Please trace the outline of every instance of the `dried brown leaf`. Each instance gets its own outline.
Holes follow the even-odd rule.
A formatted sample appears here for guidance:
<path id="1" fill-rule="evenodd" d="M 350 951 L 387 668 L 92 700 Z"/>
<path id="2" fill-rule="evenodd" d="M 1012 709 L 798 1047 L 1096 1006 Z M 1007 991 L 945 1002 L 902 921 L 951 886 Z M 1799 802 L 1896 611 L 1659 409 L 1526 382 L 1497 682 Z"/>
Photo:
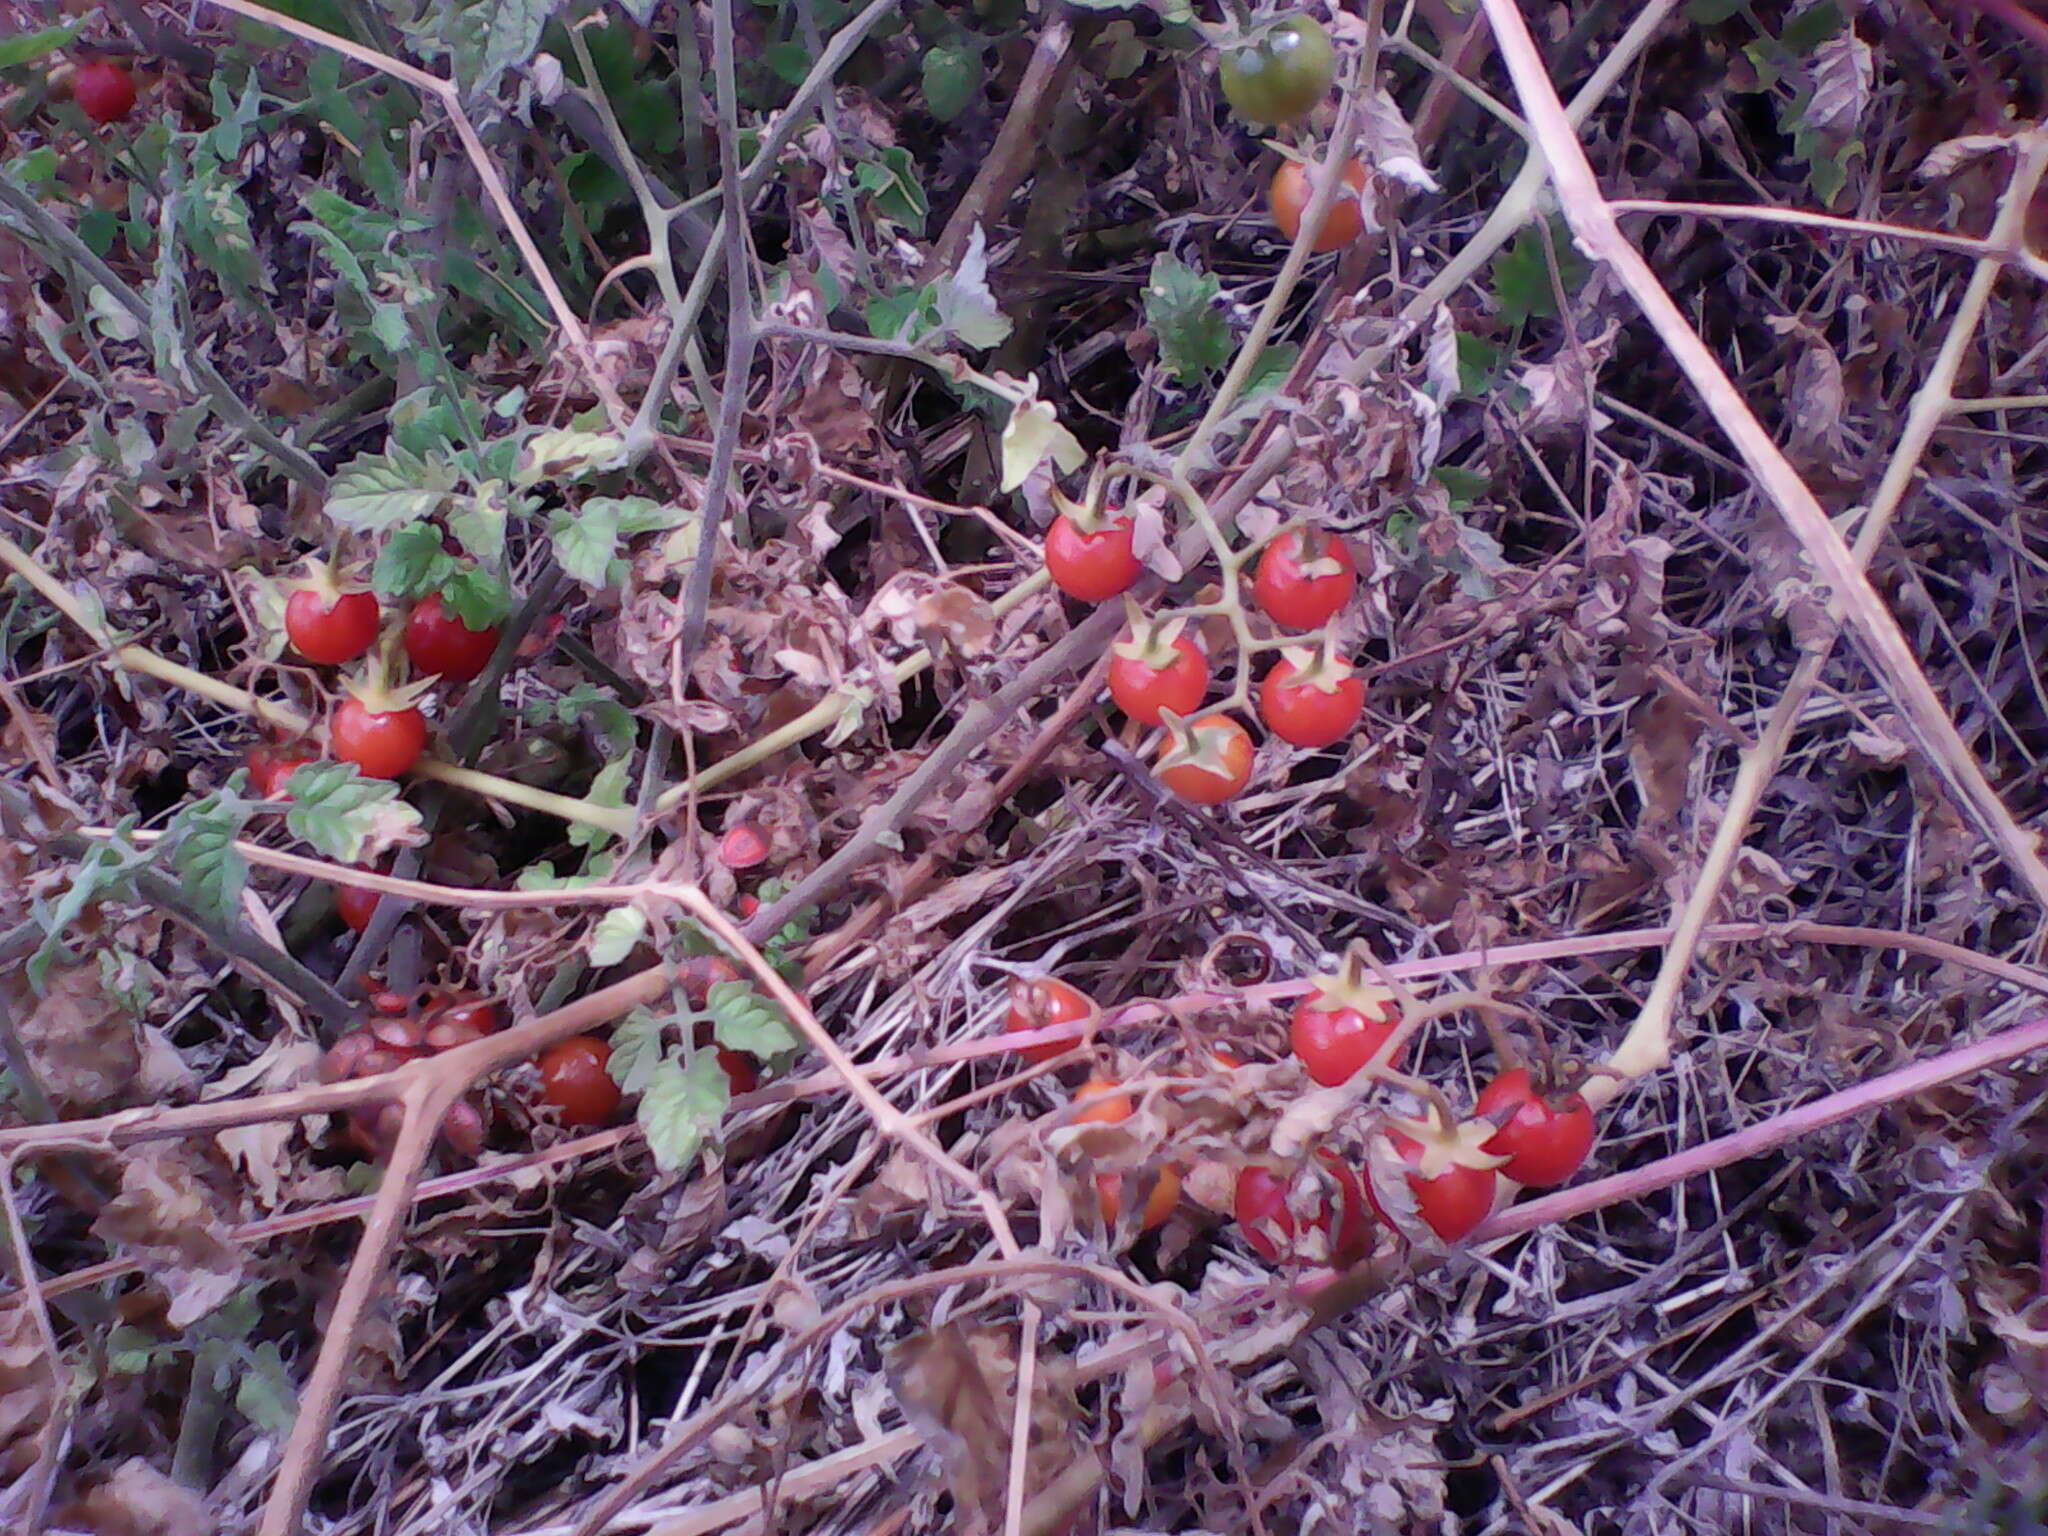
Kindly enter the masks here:
<path id="1" fill-rule="evenodd" d="M 224 1302 L 244 1282 L 244 1264 L 221 1199 L 182 1149 L 152 1147 L 136 1151 L 123 1166 L 121 1193 L 100 1212 L 91 1229 L 98 1238 L 124 1248 L 169 1295 L 168 1321 L 183 1329 Z"/>

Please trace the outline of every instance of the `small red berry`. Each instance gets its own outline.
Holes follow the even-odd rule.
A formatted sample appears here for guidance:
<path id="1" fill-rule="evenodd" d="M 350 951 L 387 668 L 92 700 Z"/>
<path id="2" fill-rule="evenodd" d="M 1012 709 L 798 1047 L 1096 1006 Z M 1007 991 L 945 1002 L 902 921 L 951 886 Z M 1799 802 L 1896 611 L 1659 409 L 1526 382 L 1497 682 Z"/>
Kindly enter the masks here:
<path id="1" fill-rule="evenodd" d="M 403 631 L 403 647 L 416 674 L 437 675 L 446 683 L 455 684 L 471 681 L 486 669 L 498 643 L 499 631 L 495 625 L 473 630 L 456 614 L 447 610 L 440 595 L 434 593 L 415 605 L 408 616 Z"/>
<path id="2" fill-rule="evenodd" d="M 1063 513 L 1048 529 L 1044 549 L 1045 566 L 1054 584 L 1069 596 L 1083 602 L 1098 603 L 1121 594 L 1135 583 L 1143 567 L 1134 552 L 1134 525 L 1128 517 L 1108 516 L 1093 531 L 1085 531 Z"/>
<path id="3" fill-rule="evenodd" d="M 95 58 L 80 64 L 73 73 L 71 87 L 74 100 L 87 117 L 97 124 L 104 125 L 126 118 L 136 104 L 137 94 L 133 78 L 127 70 L 109 60 Z"/>

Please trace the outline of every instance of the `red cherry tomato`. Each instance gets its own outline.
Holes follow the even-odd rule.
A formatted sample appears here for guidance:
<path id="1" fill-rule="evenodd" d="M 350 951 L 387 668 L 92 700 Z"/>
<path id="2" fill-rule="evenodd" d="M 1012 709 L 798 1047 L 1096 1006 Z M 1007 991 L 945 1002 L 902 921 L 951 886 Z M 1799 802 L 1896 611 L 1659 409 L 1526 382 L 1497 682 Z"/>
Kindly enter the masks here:
<path id="1" fill-rule="evenodd" d="M 1145 725 L 1160 725 L 1162 707 L 1185 717 L 1199 708 L 1207 691 L 1210 675 L 1208 662 L 1192 637 L 1183 633 L 1165 647 L 1171 657 L 1146 659 L 1123 654 L 1120 646 L 1112 656 L 1108 672 L 1108 688 L 1113 701 L 1131 719 Z"/>
<path id="2" fill-rule="evenodd" d="M 91 59 L 79 65 L 72 75 L 72 96 L 87 117 L 97 124 L 103 125 L 126 118 L 132 110 L 137 100 L 136 88 L 129 71 L 106 59 Z"/>
<path id="3" fill-rule="evenodd" d="M 1178 741 L 1170 737 L 1154 770 L 1166 788 L 1180 798 L 1201 805 L 1221 804 L 1241 792 L 1249 779 L 1255 752 L 1248 731 L 1231 716 L 1218 713 L 1199 718 L 1191 725 L 1201 752 L 1191 760 L 1180 752 Z"/>
<path id="4" fill-rule="evenodd" d="M 1140 1231 L 1151 1231 L 1164 1224 L 1179 1201 L 1182 1179 L 1178 1169 L 1169 1164 L 1160 1168 L 1153 1179 L 1140 1215 Z M 1123 1175 L 1102 1172 L 1096 1176 L 1098 1210 L 1106 1227 L 1115 1227 L 1121 1215 Z"/>
<path id="5" fill-rule="evenodd" d="M 1142 568 L 1133 550 L 1134 526 L 1129 517 L 1106 517 L 1093 532 L 1084 532 L 1063 514 L 1048 528 L 1044 549 L 1045 566 L 1054 584 L 1065 594 L 1083 602 L 1098 603 L 1123 593 L 1137 580 Z"/>
<path id="6" fill-rule="evenodd" d="M 737 898 L 735 905 L 736 914 L 743 920 L 751 919 L 760 909 L 761 904 L 758 897 L 749 893 L 742 893 Z"/>
<path id="7" fill-rule="evenodd" d="M 245 760 L 250 790 L 261 799 L 275 798 L 284 793 L 285 787 L 294 772 L 312 760 L 310 756 L 289 753 L 273 747 L 259 746 L 249 751 Z"/>
<path id="8" fill-rule="evenodd" d="M 749 1055 L 728 1048 L 718 1047 L 716 1053 L 718 1062 L 728 1080 L 730 1091 L 735 1096 L 751 1092 L 759 1085 L 760 1077 L 757 1065 Z"/>
<path id="9" fill-rule="evenodd" d="M 1288 1200 L 1290 1182 L 1283 1174 L 1266 1167 L 1251 1164 L 1239 1172 L 1232 1211 L 1252 1250 L 1271 1264 L 1298 1258 L 1295 1242 L 1297 1222 Z M 1326 1235 L 1329 1256 L 1336 1264 L 1348 1266 L 1364 1256 L 1371 1246 L 1366 1184 L 1359 1175 L 1328 1154 L 1319 1152 L 1316 1157 L 1338 1187 L 1334 1204 L 1326 1195 L 1318 1223 Z"/>
<path id="10" fill-rule="evenodd" d="M 1343 542 L 1320 530 L 1294 529 L 1280 535 L 1264 548 L 1252 581 L 1252 593 L 1260 609 L 1281 626 L 1302 631 L 1321 627 L 1341 611 L 1355 588 L 1357 573 L 1354 560 Z M 1326 561 L 1334 563 L 1334 569 L 1311 574 L 1302 568 Z"/>
<path id="11" fill-rule="evenodd" d="M 1365 229 L 1362 202 L 1366 187 L 1366 168 L 1354 158 L 1342 170 L 1340 184 L 1310 249 L 1319 254 L 1337 250 L 1358 237 Z M 1275 224 L 1290 244 L 1297 238 L 1312 194 L 1311 167 L 1289 160 L 1277 169 L 1268 187 L 1268 205 Z"/>
<path id="12" fill-rule="evenodd" d="M 330 717 L 330 743 L 335 758 L 355 764 L 364 776 L 387 779 L 399 777 L 410 769 L 424 750 L 428 730 L 420 709 L 409 705 L 380 712 L 351 695 L 336 705 Z"/>
<path id="13" fill-rule="evenodd" d="M 354 886 L 336 885 L 334 889 L 335 905 L 338 914 L 347 927 L 358 933 L 366 931 L 381 899 L 380 892 Z"/>
<path id="14" fill-rule="evenodd" d="M 440 676 L 444 682 L 455 684 L 471 680 L 485 671 L 499 639 L 499 629 L 492 625 L 480 630 L 471 629 L 459 616 L 447 610 L 439 594 L 431 595 L 415 605 L 408 616 L 403 631 L 403 647 L 416 674 Z"/>
<path id="15" fill-rule="evenodd" d="M 617 1109 L 623 1094 L 606 1069 L 611 1050 L 603 1040 L 582 1035 L 558 1043 L 542 1053 L 537 1062 L 543 1084 L 542 1101 L 556 1110 L 559 1121 L 566 1126 L 591 1126 L 606 1123 Z"/>
<path id="16" fill-rule="evenodd" d="M 293 592 L 286 602 L 284 625 L 288 641 L 303 658 L 316 664 L 341 664 L 365 654 L 377 638 L 381 615 L 377 598 L 368 591 L 347 592 L 332 597 L 323 590 L 308 586 Z"/>
<path id="17" fill-rule="evenodd" d="M 1269 1263 L 1280 1263 L 1284 1254 L 1291 1256 L 1297 1225 L 1288 1204 L 1288 1181 L 1270 1169 L 1251 1164 L 1239 1172 L 1234 1192 L 1233 1215 L 1253 1251 Z"/>
<path id="18" fill-rule="evenodd" d="M 1284 658 L 1267 673 L 1260 688 L 1260 715 L 1275 735 L 1297 748 L 1318 749 L 1334 744 L 1352 731 L 1362 716 L 1365 693 L 1364 681 L 1342 663 L 1336 663 L 1326 675 L 1321 667 L 1311 667 L 1305 680 L 1293 661 Z"/>
<path id="19" fill-rule="evenodd" d="M 767 837 L 760 827 L 750 822 L 740 822 L 727 829 L 721 838 L 718 855 L 720 862 L 729 869 L 740 870 L 755 866 L 769 859 L 771 847 Z"/>
<path id="20" fill-rule="evenodd" d="M 1004 1028 L 1009 1032 L 1022 1032 L 1087 1018 L 1093 1009 L 1092 1001 L 1082 992 L 1066 983 L 1049 977 L 1025 978 L 1011 977 L 1008 984 L 1009 1009 Z M 1050 1060 L 1071 1048 L 1069 1044 L 1046 1043 L 1021 1047 L 1018 1052 L 1026 1062 L 1035 1065 Z"/>
<path id="21" fill-rule="evenodd" d="M 1569 1180 L 1583 1165 L 1594 1143 L 1596 1131 L 1593 1111 L 1578 1093 L 1554 1101 L 1536 1093 L 1528 1070 L 1516 1067 L 1500 1074 L 1480 1093 L 1476 1105 L 1478 1115 L 1489 1118 L 1512 1110 L 1499 1132 L 1483 1145 L 1483 1151 L 1510 1159 L 1499 1172 L 1514 1183 L 1537 1188 L 1551 1187 Z"/>
<path id="22" fill-rule="evenodd" d="M 496 1032 L 502 1020 L 497 1003 L 468 992 L 455 992 L 431 1002 L 422 1017 L 425 1042 L 431 1050 L 438 1052 L 469 1044 Z"/>
<path id="23" fill-rule="evenodd" d="M 1483 1223 L 1492 1208 L 1498 1181 L 1493 1171 L 1453 1163 L 1432 1179 L 1409 1173 L 1407 1181 L 1416 1201 L 1418 1215 L 1442 1241 L 1455 1244 Z M 1389 1131 L 1389 1138 L 1397 1157 L 1410 1166 L 1420 1165 L 1424 1151 L 1423 1144 L 1402 1132 Z M 1392 1223 L 1367 1183 L 1364 1193 L 1382 1220 Z"/>
<path id="24" fill-rule="evenodd" d="M 1290 1020 L 1290 1045 L 1314 1082 L 1327 1088 L 1347 1082 L 1368 1063 L 1400 1023 L 1398 1011 L 1390 1003 L 1384 1011 L 1374 1012 L 1347 1006 L 1331 1009 L 1316 1006 L 1317 997 L 1313 993 L 1296 1006 Z M 1397 1070 L 1406 1048 L 1405 1043 L 1393 1053 L 1386 1065 Z"/>

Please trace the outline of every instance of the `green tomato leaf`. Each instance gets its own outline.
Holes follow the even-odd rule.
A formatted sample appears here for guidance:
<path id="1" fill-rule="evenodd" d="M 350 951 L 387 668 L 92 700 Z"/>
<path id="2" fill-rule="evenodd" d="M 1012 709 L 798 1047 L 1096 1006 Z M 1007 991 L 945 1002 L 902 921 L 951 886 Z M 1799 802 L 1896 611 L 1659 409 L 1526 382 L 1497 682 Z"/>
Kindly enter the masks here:
<path id="1" fill-rule="evenodd" d="M 481 630 L 502 624 L 511 612 L 511 597 L 504 584 L 494 575 L 475 565 L 454 571 L 439 588 L 444 606 L 472 630 Z"/>
<path id="2" fill-rule="evenodd" d="M 955 271 L 940 278 L 930 291 L 939 326 L 965 346 L 982 351 L 1007 339 L 1013 326 L 999 309 L 986 281 L 987 262 L 984 233 L 977 223 Z"/>
<path id="3" fill-rule="evenodd" d="M 706 1003 L 718 1044 L 765 1060 L 796 1050 L 801 1041 L 779 1006 L 742 979 L 715 983 L 707 993 Z"/>
<path id="4" fill-rule="evenodd" d="M 611 1052 L 606 1069 L 624 1093 L 630 1095 L 644 1092 L 664 1058 L 666 1019 L 645 1007 L 632 1011 L 614 1027 L 610 1040 Z"/>
<path id="5" fill-rule="evenodd" d="M 399 798 L 399 786 L 391 781 L 361 777 L 354 764 L 332 762 L 304 765 L 291 777 L 292 804 L 286 815 L 287 829 L 326 856 L 347 863 L 359 863 L 372 840 L 387 844 L 401 839 L 420 823 L 419 812 Z"/>
<path id="6" fill-rule="evenodd" d="M 546 481 L 573 482 L 623 466 L 625 455 L 624 440 L 615 433 L 566 428 L 537 433 L 525 443 L 515 478 L 522 487 Z"/>
<path id="7" fill-rule="evenodd" d="M 242 1352 L 240 1367 L 235 1374 L 235 1403 L 238 1411 L 259 1431 L 280 1438 L 287 1434 L 295 1420 L 298 1406 L 293 1379 L 276 1342 L 264 1341 Z"/>
<path id="8" fill-rule="evenodd" d="M 606 763 L 595 776 L 585 798 L 591 804 L 613 808 L 623 808 L 626 804 L 626 793 L 629 783 L 630 761 L 622 757 Z M 585 848 L 600 847 L 614 835 L 608 829 L 581 823 L 568 825 L 567 836 L 573 845 Z"/>
<path id="9" fill-rule="evenodd" d="M 636 907 L 620 907 L 607 912 L 594 927 L 587 948 L 588 958 L 592 967 L 601 969 L 617 964 L 626 958 L 647 935 L 648 922 L 645 914 Z"/>
<path id="10" fill-rule="evenodd" d="M 1039 464 L 1049 457 L 1061 473 L 1072 473 L 1087 461 L 1084 448 L 1060 422 L 1051 404 L 1041 400 L 1031 400 L 1014 408 L 1002 436 L 1003 475 L 1000 488 L 1005 492 L 1016 490 Z"/>
<path id="11" fill-rule="evenodd" d="M 1192 385 L 1229 362 L 1234 347 L 1226 318 L 1216 305 L 1222 289 L 1217 277 L 1193 270 L 1168 253 L 1160 253 L 1154 260 L 1145 293 L 1145 317 L 1159 341 L 1161 360 L 1179 383 Z"/>
<path id="12" fill-rule="evenodd" d="M 215 793 L 179 809 L 167 829 L 171 865 L 183 892 L 200 912 L 224 926 L 233 926 L 248 873 L 247 861 L 233 846 L 249 815 L 245 804 L 236 797 Z"/>
<path id="13" fill-rule="evenodd" d="M 459 480 L 452 468 L 438 459 L 412 454 L 394 446 L 387 455 L 359 455 L 330 482 L 326 506 L 327 515 L 343 526 L 357 532 L 382 532 L 425 519 L 440 508 Z"/>
<path id="14" fill-rule="evenodd" d="M 381 596 L 399 600 L 419 598 L 441 590 L 460 567 L 460 562 L 446 552 L 441 531 L 430 522 L 416 522 L 393 531 L 379 552 L 372 571 L 372 585 Z"/>
<path id="15" fill-rule="evenodd" d="M 694 1052 L 686 1066 L 665 1058 L 655 1068 L 640 1101 L 638 1120 L 658 1168 L 665 1173 L 675 1172 L 693 1160 L 708 1135 L 716 1128 L 730 1101 L 730 1086 L 712 1051 Z"/>

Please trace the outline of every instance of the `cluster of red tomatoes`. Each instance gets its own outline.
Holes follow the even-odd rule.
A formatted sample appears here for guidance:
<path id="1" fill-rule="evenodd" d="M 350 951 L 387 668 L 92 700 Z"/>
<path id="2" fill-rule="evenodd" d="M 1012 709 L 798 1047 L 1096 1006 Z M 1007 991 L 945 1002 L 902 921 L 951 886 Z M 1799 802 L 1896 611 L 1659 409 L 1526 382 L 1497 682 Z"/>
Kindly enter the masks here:
<path id="1" fill-rule="evenodd" d="M 389 689 L 377 680 L 354 681 L 329 716 L 329 746 L 336 760 L 354 763 L 365 777 L 396 778 L 411 769 L 425 747 L 428 729 L 414 689 Z M 372 591 L 345 585 L 317 566 L 311 579 L 290 594 L 284 612 L 285 637 L 301 658 L 320 665 L 342 665 L 363 657 L 377 641 L 383 625 L 382 608 Z M 434 593 L 411 606 L 400 633 L 400 643 L 415 675 L 451 685 L 466 683 L 484 672 L 499 640 L 496 626 L 473 630 Z M 305 758 L 298 758 L 275 778 L 281 784 Z"/>
<path id="2" fill-rule="evenodd" d="M 378 1076 L 413 1061 L 472 1043 L 498 1031 L 503 1021 L 499 1005 L 471 992 L 453 991 L 430 994 L 420 1005 L 400 994 L 383 991 L 371 995 L 369 1014 L 359 1026 L 340 1035 L 320 1060 L 320 1081 L 328 1083 Z M 597 1037 L 579 1036 L 551 1045 L 535 1059 L 540 1085 L 538 1102 L 564 1127 L 602 1126 L 615 1114 L 623 1095 L 607 1070 L 611 1048 Z M 341 1141 L 370 1159 L 381 1160 L 390 1153 L 405 1116 L 401 1105 L 387 1102 L 343 1117 Z M 453 1105 L 444 1118 L 440 1134 L 450 1149 L 466 1157 L 482 1151 L 486 1131 L 486 1105 L 473 1097 Z"/>
<path id="3" fill-rule="evenodd" d="M 1219 804 L 1239 794 L 1249 779 L 1255 749 L 1246 727 L 1225 712 L 1198 713 L 1212 683 L 1208 660 L 1181 618 L 1160 622 L 1140 617 L 1113 648 L 1107 683 L 1113 700 L 1131 720 L 1168 729 L 1155 769 L 1160 782 L 1178 797 L 1203 805 Z M 1324 628 L 1342 611 L 1357 586 L 1357 564 L 1341 540 L 1321 528 L 1297 527 L 1283 531 L 1264 547 L 1254 569 L 1249 591 L 1256 609 L 1282 631 L 1305 632 Z M 1326 644 L 1320 649 L 1288 646 L 1258 687 L 1258 714 L 1271 734 L 1295 747 L 1314 750 L 1333 745 L 1355 729 L 1364 712 L 1364 680 Z M 1056 517 L 1043 545 L 1048 573 L 1059 590 L 1082 601 L 1099 602 L 1126 592 L 1139 576 L 1132 518 L 1115 510 L 1095 515 L 1077 507 Z"/>
<path id="4" fill-rule="evenodd" d="M 1391 1175 L 1404 1182 L 1414 1217 L 1444 1244 L 1469 1236 L 1491 1213 L 1507 1186 L 1547 1188 L 1567 1181 L 1583 1166 L 1597 1137 L 1593 1111 L 1580 1093 L 1545 1093 L 1526 1067 L 1510 1064 L 1483 1087 L 1466 1119 L 1451 1125 L 1391 1121 L 1376 1128 L 1390 1155 Z M 1252 1251 L 1270 1263 L 1324 1261 L 1344 1267 L 1372 1250 L 1372 1217 L 1400 1232 L 1409 1212 L 1390 1212 L 1368 1171 L 1320 1150 L 1304 1166 L 1292 1170 L 1256 1156 L 1235 1170 L 1231 1214 Z M 1397 1076 L 1407 1045 L 1395 997 L 1365 982 L 1349 961 L 1337 973 L 1319 976 L 1289 1017 L 1289 1050 L 1312 1081 L 1324 1087 L 1342 1086 L 1368 1070 Z M 1089 997 L 1066 983 L 1044 977 L 1011 980 L 1005 1030 L 1019 1032 L 1086 1020 L 1096 1011 Z M 1097 1073 L 1076 1094 L 1073 1122 L 1119 1123 L 1134 1114 L 1134 1101 L 1117 1078 Z M 1143 1231 L 1163 1224 L 1181 1200 L 1185 1170 L 1169 1163 L 1154 1174 L 1139 1223 Z M 1096 1179 L 1104 1224 L 1115 1224 L 1126 1180 L 1105 1173 Z M 1070 1048 L 1059 1043 L 1019 1046 L 1024 1060 L 1039 1065 Z M 1225 1050 L 1208 1051 L 1209 1069 L 1234 1072 L 1244 1063 Z"/>

